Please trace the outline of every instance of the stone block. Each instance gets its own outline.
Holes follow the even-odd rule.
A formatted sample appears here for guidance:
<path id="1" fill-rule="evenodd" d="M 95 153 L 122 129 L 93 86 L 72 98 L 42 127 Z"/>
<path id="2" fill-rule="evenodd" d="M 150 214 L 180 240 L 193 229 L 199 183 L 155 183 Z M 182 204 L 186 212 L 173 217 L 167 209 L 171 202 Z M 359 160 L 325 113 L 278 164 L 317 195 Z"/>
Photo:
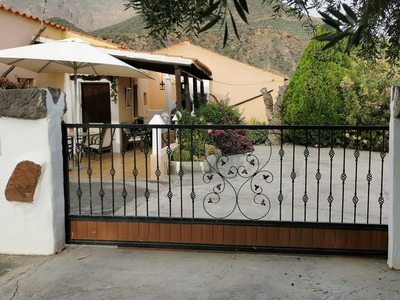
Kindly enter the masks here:
<path id="1" fill-rule="evenodd" d="M 47 104 L 46 106 L 47 90 L 48 90 L 52 96 L 54 104 L 58 102 L 61 94 L 61 90 L 54 88 L 48 87 L 46 88 L 15 89 L 5 90 L 0 90 L 0 116 L 14 118 L 35 120 L 42 119 L 47 117 Z"/>
<path id="2" fill-rule="evenodd" d="M 34 195 L 41 173 L 41 166 L 30 161 L 21 161 L 15 168 L 11 176 L 10 177 L 5 190 L 5 196 L 8 201 L 26 202 L 30 203 L 33 202 Z"/>

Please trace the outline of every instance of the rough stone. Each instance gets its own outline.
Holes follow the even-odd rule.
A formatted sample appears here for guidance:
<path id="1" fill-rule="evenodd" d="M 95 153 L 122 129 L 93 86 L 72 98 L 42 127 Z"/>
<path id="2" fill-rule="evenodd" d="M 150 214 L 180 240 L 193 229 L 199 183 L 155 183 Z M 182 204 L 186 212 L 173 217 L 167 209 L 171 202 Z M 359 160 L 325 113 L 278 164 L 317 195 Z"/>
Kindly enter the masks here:
<path id="1" fill-rule="evenodd" d="M 7 201 L 27 202 L 32 203 L 34 195 L 41 173 L 41 166 L 30 161 L 21 161 L 15 168 L 11 176 L 10 177 L 6 187 L 5 194 Z"/>
<path id="2" fill-rule="evenodd" d="M 47 115 L 47 107 L 46 103 L 47 91 L 48 89 L 53 98 L 53 102 L 56 103 L 60 100 L 61 90 L 54 88 L 48 87 L 46 88 L 15 89 L 5 90 L 0 90 L 0 117 L 5 117 L 35 120 L 45 118 Z"/>
<path id="3" fill-rule="evenodd" d="M 286 86 L 280 86 L 277 99 L 274 105 L 272 94 L 271 96 L 270 91 L 263 87 L 260 91 L 262 93 L 264 102 L 266 109 L 266 113 L 269 125 L 283 125 L 282 102 L 282 96 L 285 90 L 286 90 Z M 281 134 L 280 130 L 271 130 L 269 133 L 268 138 L 265 145 L 279 145 L 281 141 Z"/>

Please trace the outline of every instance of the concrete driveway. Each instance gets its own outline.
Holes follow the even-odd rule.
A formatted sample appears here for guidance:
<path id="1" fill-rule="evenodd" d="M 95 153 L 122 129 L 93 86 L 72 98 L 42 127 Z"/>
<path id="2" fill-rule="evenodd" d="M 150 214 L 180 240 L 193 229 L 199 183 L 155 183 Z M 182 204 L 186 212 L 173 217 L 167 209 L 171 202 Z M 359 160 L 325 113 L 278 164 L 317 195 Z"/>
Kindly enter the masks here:
<path id="1" fill-rule="evenodd" d="M 20 300 L 29 299 L 51 300 L 58 299 L 218 299 L 400 299 L 400 271 L 390 270 L 387 266 L 385 258 L 263 254 L 222 252 L 177 251 L 118 248 L 111 247 L 70 246 L 59 254 L 52 256 L 20 256 L 0 255 L 0 299 Z"/>

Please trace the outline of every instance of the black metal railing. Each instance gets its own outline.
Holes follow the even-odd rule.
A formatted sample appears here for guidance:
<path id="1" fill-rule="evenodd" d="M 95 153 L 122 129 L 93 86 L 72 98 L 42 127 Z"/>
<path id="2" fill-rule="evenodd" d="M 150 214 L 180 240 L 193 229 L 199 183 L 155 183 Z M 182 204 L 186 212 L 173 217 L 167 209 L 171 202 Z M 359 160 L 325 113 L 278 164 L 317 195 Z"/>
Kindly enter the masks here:
<path id="1" fill-rule="evenodd" d="M 67 208 L 69 216 L 97 216 L 170 218 L 256 220 L 358 224 L 387 224 L 388 170 L 387 159 L 389 127 L 385 126 L 271 126 L 158 125 L 95 124 L 63 124 L 64 164 L 65 168 Z"/>

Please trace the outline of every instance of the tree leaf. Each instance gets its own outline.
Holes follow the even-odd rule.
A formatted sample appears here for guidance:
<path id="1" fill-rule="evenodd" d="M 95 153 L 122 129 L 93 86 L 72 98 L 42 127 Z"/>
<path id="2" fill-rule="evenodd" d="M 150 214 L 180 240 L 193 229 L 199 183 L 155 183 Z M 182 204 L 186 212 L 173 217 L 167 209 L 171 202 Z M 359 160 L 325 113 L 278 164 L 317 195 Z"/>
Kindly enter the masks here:
<path id="1" fill-rule="evenodd" d="M 328 8 L 328 12 L 330 13 L 339 20 L 345 23 L 345 24 L 349 24 L 349 22 L 345 15 L 340 12 L 339 10 L 331 8 Z"/>
<path id="2" fill-rule="evenodd" d="M 235 21 L 232 15 L 231 11 L 229 11 L 231 18 L 232 25 L 236 36 L 239 41 L 240 41 L 240 36 L 239 36 Z"/>
<path id="3" fill-rule="evenodd" d="M 355 31 L 355 32 L 352 37 L 353 38 L 353 42 L 355 46 L 358 46 L 362 35 L 363 29 L 365 27 L 361 26 Z"/>
<path id="4" fill-rule="evenodd" d="M 240 2 L 240 4 L 247 14 L 248 12 L 249 14 L 248 4 L 247 6 L 247 1 L 245 0 L 239 0 Z"/>
<path id="5" fill-rule="evenodd" d="M 218 8 L 220 4 L 220 0 L 219 0 L 214 3 L 212 2 L 214 1 L 210 1 L 209 3 L 209 6 L 203 13 L 204 16 L 208 16 L 212 15 L 213 11 L 217 9 Z"/>
<path id="6" fill-rule="evenodd" d="M 325 33 L 327 34 L 318 35 L 320 36 L 316 36 L 312 39 L 319 41 L 329 41 L 331 40 L 334 35 L 335 37 L 335 33 Z"/>
<path id="7" fill-rule="evenodd" d="M 228 36 L 228 29 L 226 21 L 225 23 L 225 28 L 224 35 L 223 46 L 224 48 L 227 42 Z"/>
<path id="8" fill-rule="evenodd" d="M 357 17 L 356 13 L 352 10 L 350 6 L 349 6 L 345 3 L 343 3 L 343 8 L 346 13 L 352 20 L 357 21 Z M 354 23 L 353 24 L 354 26 Z"/>
<path id="9" fill-rule="evenodd" d="M 245 13 L 242 7 L 238 1 L 239 0 L 234 0 L 235 7 L 239 15 L 243 21 L 247 24 L 248 24 L 247 18 Z"/>
<path id="10" fill-rule="evenodd" d="M 217 16 L 216 16 L 209 21 L 211 22 L 209 22 L 199 30 L 199 32 L 203 32 L 209 29 L 215 25 L 221 18 L 221 16 L 219 15 Z"/>
<path id="11" fill-rule="evenodd" d="M 350 35 L 349 32 L 345 31 L 338 34 L 334 34 L 331 39 L 329 43 L 322 48 L 322 50 L 328 49 L 328 48 L 332 47 L 344 38 Z"/>
<path id="12" fill-rule="evenodd" d="M 323 12 L 319 11 L 317 12 L 321 15 L 323 22 L 332 27 L 338 30 L 340 30 L 340 22 L 337 20 L 335 20 L 332 18 L 327 14 Z"/>

